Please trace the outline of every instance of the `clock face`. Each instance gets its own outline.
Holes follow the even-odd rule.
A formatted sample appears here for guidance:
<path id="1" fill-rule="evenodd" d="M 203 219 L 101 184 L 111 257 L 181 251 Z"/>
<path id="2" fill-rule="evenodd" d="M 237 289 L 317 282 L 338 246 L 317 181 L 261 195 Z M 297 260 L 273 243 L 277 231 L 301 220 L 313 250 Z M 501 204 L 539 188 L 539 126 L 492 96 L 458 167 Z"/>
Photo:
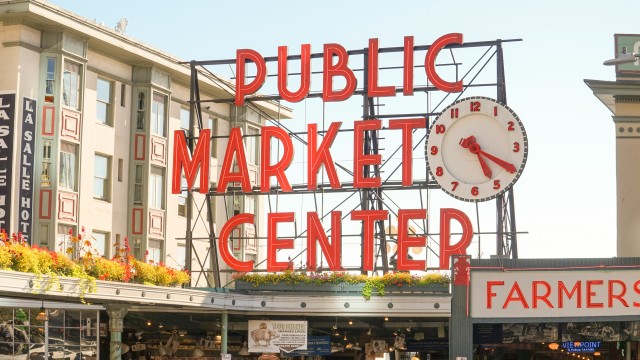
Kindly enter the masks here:
<path id="1" fill-rule="evenodd" d="M 508 189 L 516 182 L 523 170 L 526 162 L 528 147 L 526 132 L 518 116 L 509 107 L 487 97 L 470 97 L 457 101 L 446 108 L 430 127 L 427 137 L 425 153 L 428 168 L 432 176 L 445 192 L 458 199 L 466 201 L 484 201 L 494 198 Z"/>

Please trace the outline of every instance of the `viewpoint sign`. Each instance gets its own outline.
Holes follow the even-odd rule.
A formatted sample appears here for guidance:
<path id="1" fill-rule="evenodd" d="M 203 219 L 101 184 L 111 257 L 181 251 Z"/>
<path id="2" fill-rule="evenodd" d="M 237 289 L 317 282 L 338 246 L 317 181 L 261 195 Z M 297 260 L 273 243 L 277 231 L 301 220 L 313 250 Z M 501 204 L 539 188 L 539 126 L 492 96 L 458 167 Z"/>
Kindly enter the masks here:
<path id="1" fill-rule="evenodd" d="M 277 126 L 264 126 L 260 129 L 261 153 L 259 174 L 261 186 L 254 188 L 251 183 L 242 128 L 231 128 L 227 146 L 218 176 L 216 193 L 227 193 L 230 186 L 245 193 L 271 192 L 270 180 L 275 177 L 281 193 L 295 192 L 285 172 L 294 160 L 293 139 L 285 129 Z M 412 96 L 414 91 L 414 77 L 421 76 L 420 81 L 428 81 L 436 90 L 451 93 L 461 92 L 464 88 L 462 80 L 450 81 L 443 79 L 436 66 L 436 58 L 443 48 L 463 44 L 463 34 L 451 33 L 437 38 L 428 48 L 421 67 L 414 65 L 415 46 L 413 36 L 404 37 L 403 50 L 402 82 L 395 84 L 382 84 L 379 78 L 379 39 L 369 39 L 367 53 L 366 94 L 370 97 Z M 175 131 L 174 138 L 172 193 L 180 193 L 182 174 L 186 178 L 189 192 L 193 187 L 199 173 L 199 192 L 209 192 L 210 129 L 201 129 L 195 149 L 190 154 L 184 131 Z M 342 121 L 330 124 L 326 132 L 320 134 L 316 124 L 308 124 L 307 129 L 306 176 L 308 182 L 306 191 L 318 191 L 317 175 L 323 170 L 331 189 L 344 189 L 345 185 L 338 178 L 331 148 L 337 134 L 343 127 Z M 356 79 L 353 69 L 348 66 L 349 52 L 339 44 L 324 44 L 322 55 L 322 100 L 326 102 L 346 101 L 356 91 Z M 341 211 L 331 211 L 331 236 L 324 231 L 318 212 L 307 212 L 307 260 L 304 266 L 308 269 L 316 268 L 318 245 L 323 253 L 328 268 L 333 271 L 342 271 L 341 241 L 343 217 Z M 440 269 L 448 270 L 451 255 L 464 254 L 471 243 L 473 231 L 469 217 L 459 209 L 443 208 L 440 212 Z M 377 189 L 382 187 L 382 178 L 366 174 L 365 167 L 382 164 L 382 156 L 364 153 L 364 143 L 368 132 L 383 129 L 381 119 L 353 120 L 353 150 L 352 189 Z M 268 75 L 265 57 L 253 49 L 239 49 L 236 55 L 236 106 L 244 106 L 246 97 L 259 92 Z M 426 247 L 426 236 L 410 235 L 408 222 L 425 220 L 427 216 L 427 209 L 398 209 L 397 260 L 397 271 L 425 270 L 426 260 L 412 259 L 407 252 L 413 247 Z M 279 46 L 277 61 L 277 84 L 279 96 L 285 101 L 298 102 L 309 96 L 312 58 L 310 44 L 303 44 L 296 58 L 300 63 L 299 88 L 290 90 L 287 84 L 289 53 L 286 46 Z M 402 187 L 410 187 L 413 183 L 412 155 L 415 130 L 428 128 L 428 121 L 424 117 L 388 119 L 388 129 L 401 133 L 402 175 Z M 279 224 L 294 222 L 294 212 L 272 212 L 267 215 L 267 242 L 266 271 L 281 271 L 289 268 L 289 261 L 277 261 L 277 250 L 294 248 L 294 240 L 279 237 L 276 230 Z M 374 269 L 374 224 L 389 218 L 389 210 L 358 210 L 352 212 L 348 221 L 359 222 L 363 228 L 361 270 L 370 271 Z M 242 213 L 234 216 L 225 223 L 219 234 L 219 249 L 222 259 L 235 271 L 250 272 L 254 267 L 253 261 L 242 261 L 235 258 L 229 248 L 229 238 L 235 227 L 256 222 L 252 213 Z M 456 242 L 452 243 L 451 228 L 454 221 L 461 230 Z M 277 160 L 273 163 L 272 147 L 282 149 Z M 256 71 L 254 76 L 246 76 L 249 67 Z M 344 86 L 338 89 L 334 88 L 334 82 Z M 418 68 L 425 68 L 423 75 L 419 74 Z"/>

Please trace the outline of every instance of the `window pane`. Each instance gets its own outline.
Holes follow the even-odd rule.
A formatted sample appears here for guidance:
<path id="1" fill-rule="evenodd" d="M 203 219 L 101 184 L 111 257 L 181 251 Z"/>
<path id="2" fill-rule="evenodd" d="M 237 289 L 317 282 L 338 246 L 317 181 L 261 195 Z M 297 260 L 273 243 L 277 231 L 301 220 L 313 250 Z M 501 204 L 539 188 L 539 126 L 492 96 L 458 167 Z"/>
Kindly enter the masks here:
<path id="1" fill-rule="evenodd" d="M 111 82 L 102 79 L 98 79 L 97 84 L 97 99 L 105 103 L 111 103 Z"/>
<path id="2" fill-rule="evenodd" d="M 79 101 L 80 69 L 80 65 L 74 63 L 68 62 L 64 62 L 63 83 L 63 104 L 70 107 L 77 109 L 79 108 Z"/>
<path id="3" fill-rule="evenodd" d="M 154 94 L 153 99 L 152 106 L 151 133 L 157 135 L 165 137 L 165 119 L 166 101 L 166 97 L 158 94 Z"/>
<path id="4" fill-rule="evenodd" d="M 107 233 L 95 232 L 93 234 L 94 241 L 95 240 L 93 243 L 93 248 L 97 251 L 100 256 L 106 256 Z"/>
<path id="5" fill-rule="evenodd" d="M 106 194 L 105 193 L 105 183 L 103 179 L 94 178 L 94 197 L 101 199 L 104 199 Z"/>
<path id="6" fill-rule="evenodd" d="M 104 156 L 99 155 L 95 155 L 94 160 L 94 197 L 101 199 L 107 199 L 109 186 L 109 158 Z"/>
<path id="7" fill-rule="evenodd" d="M 100 155 L 96 155 L 95 158 L 94 168 L 95 170 L 94 174 L 96 177 L 107 178 L 108 174 L 108 158 Z"/>
<path id="8" fill-rule="evenodd" d="M 153 261 L 153 263 L 157 264 L 162 261 L 162 242 L 158 240 L 149 240 L 149 246 L 148 251 L 149 249 L 148 261 Z"/>
<path id="9" fill-rule="evenodd" d="M 108 122 L 108 105 L 99 101 L 96 104 L 96 122 L 103 124 L 107 124 Z"/>
<path id="10" fill-rule="evenodd" d="M 188 109 L 181 109 L 180 114 L 180 125 L 181 129 L 185 130 L 189 130 L 190 114 Z"/>
<path id="11" fill-rule="evenodd" d="M 75 191 L 76 190 L 75 186 L 76 182 L 75 178 L 76 176 L 76 149 L 74 145 L 68 144 L 63 143 L 61 147 L 60 161 L 59 182 L 60 187 L 63 188 Z"/>

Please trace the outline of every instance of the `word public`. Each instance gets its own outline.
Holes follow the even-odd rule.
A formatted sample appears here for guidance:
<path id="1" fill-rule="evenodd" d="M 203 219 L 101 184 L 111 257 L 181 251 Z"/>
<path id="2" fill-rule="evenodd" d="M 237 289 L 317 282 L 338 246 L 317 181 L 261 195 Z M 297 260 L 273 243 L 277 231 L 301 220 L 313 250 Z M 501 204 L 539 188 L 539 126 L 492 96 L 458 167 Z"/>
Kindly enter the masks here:
<path id="1" fill-rule="evenodd" d="M 349 54 L 343 46 L 333 43 L 323 45 L 323 80 L 322 99 L 326 102 L 343 101 L 349 98 L 354 92 L 356 88 L 356 78 L 353 70 L 348 67 Z M 257 51 L 250 49 L 238 49 L 236 55 L 236 86 L 235 105 L 240 106 L 244 105 L 246 95 L 254 94 L 261 88 L 267 78 L 267 70 L 265 58 Z M 288 71 L 288 50 L 286 46 L 278 47 L 277 67 L 278 71 L 277 78 L 279 96 L 284 100 L 291 102 L 299 102 L 308 96 L 310 90 L 311 76 L 311 44 L 302 44 L 301 48 L 300 63 L 300 84 L 298 89 L 293 91 L 287 88 Z M 463 43 L 463 35 L 459 33 L 448 33 L 435 40 L 430 46 L 425 57 L 424 66 L 427 78 L 437 89 L 447 92 L 461 92 L 463 87 L 462 81 L 449 82 L 442 79 L 436 71 L 435 61 L 439 52 L 447 45 Z M 378 81 L 379 59 L 378 39 L 373 38 L 369 40 L 367 62 L 367 96 L 372 97 L 387 97 L 396 95 L 396 88 L 392 85 L 380 85 Z M 403 80 L 402 89 L 404 95 L 413 95 L 414 65 L 414 40 L 412 36 L 405 36 L 404 41 Z M 256 73 L 251 82 L 246 82 L 246 69 L 249 62 L 254 64 Z M 333 78 L 342 78 L 345 84 L 344 88 L 337 90 L 333 88 Z"/>

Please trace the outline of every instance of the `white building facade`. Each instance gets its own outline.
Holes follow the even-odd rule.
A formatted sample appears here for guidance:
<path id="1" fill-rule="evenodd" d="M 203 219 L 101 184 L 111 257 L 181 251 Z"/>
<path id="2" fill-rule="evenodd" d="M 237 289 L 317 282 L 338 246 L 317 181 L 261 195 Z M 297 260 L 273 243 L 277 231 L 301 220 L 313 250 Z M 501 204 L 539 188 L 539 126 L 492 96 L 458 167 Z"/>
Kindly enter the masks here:
<path id="1" fill-rule="evenodd" d="M 0 1 L 0 93 L 8 111 L 3 119 L 2 174 L 5 185 L 1 187 L 2 227 L 9 233 L 21 233 L 31 244 L 64 251 L 70 245 L 68 233 L 83 233 L 92 240 L 92 247 L 101 255 L 112 258 L 127 242 L 135 258 L 164 263 L 175 268 L 186 267 L 187 194 L 171 194 L 173 131 L 189 129 L 190 69 L 178 59 L 139 43 L 122 33 L 85 19 L 45 2 L 26 1 Z M 288 110 L 266 103 L 259 107 L 237 109 L 232 104 L 223 101 L 210 103 L 203 110 L 203 127 L 212 129 L 210 186 L 215 186 L 219 167 L 218 155 L 224 154 L 230 127 L 242 127 L 245 134 L 257 133 L 267 113 L 286 117 Z M 210 257 L 205 257 L 210 244 L 204 195 L 193 192 L 193 272 L 212 270 Z M 223 223 L 237 210 L 260 212 L 259 198 L 211 197 L 214 223 Z M 234 97 L 211 76 L 200 76 L 201 99 L 224 99 Z M 247 137 L 245 141 L 253 179 L 258 179 L 258 137 Z M 258 259 L 256 243 L 239 240 L 234 246 L 238 259 Z M 207 286 L 207 273 L 193 277 L 193 286 Z M 242 229 L 244 237 L 256 235 L 256 230 L 251 224 Z"/>

